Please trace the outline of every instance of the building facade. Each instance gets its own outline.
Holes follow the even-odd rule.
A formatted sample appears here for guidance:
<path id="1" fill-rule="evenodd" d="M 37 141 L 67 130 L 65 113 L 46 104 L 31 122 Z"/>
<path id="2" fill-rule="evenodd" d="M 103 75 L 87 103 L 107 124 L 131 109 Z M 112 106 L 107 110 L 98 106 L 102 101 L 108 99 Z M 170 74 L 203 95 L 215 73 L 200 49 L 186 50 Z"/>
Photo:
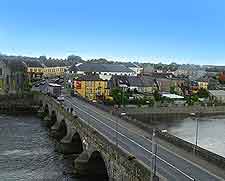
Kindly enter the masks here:
<path id="1" fill-rule="evenodd" d="M 82 75 L 74 80 L 74 91 L 75 91 L 81 96 L 86 98 L 90 100 L 104 100 L 108 98 L 109 97 L 109 93 L 108 82 L 109 81 L 101 79 L 98 75 Z"/>
<path id="2" fill-rule="evenodd" d="M 44 77 L 56 77 L 63 76 L 67 67 L 58 67 L 60 66 L 55 67 L 51 67 L 45 66 L 43 69 L 43 73 Z"/>
<path id="3" fill-rule="evenodd" d="M 24 63 L 26 64 L 27 68 L 27 72 L 29 80 L 32 80 L 38 78 L 42 78 L 44 73 L 44 66 L 38 61 L 29 60 L 25 60 Z"/>

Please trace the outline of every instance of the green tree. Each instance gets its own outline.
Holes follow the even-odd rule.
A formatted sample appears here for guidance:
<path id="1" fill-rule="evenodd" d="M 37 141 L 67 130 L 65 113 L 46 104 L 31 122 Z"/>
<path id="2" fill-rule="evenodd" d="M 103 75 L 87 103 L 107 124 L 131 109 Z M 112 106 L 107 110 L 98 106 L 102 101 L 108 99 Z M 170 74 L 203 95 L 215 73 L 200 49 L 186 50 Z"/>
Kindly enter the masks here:
<path id="1" fill-rule="evenodd" d="M 161 96 L 158 90 L 155 90 L 153 93 L 153 95 L 156 102 L 157 100 L 157 102 L 161 100 Z"/>
<path id="2" fill-rule="evenodd" d="M 205 89 L 201 88 L 201 90 L 200 88 L 197 94 L 200 98 L 205 98 L 209 97 L 209 92 Z"/>
<path id="3" fill-rule="evenodd" d="M 172 94 L 176 94 L 175 88 L 174 84 L 173 86 L 170 86 L 170 93 Z"/>

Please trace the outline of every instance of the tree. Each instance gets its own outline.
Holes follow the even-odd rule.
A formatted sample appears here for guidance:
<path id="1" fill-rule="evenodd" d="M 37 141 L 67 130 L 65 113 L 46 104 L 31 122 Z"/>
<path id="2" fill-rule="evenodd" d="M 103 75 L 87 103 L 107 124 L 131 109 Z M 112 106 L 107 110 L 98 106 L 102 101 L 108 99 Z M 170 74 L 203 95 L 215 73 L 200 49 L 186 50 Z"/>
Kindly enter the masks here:
<path id="1" fill-rule="evenodd" d="M 122 90 L 118 88 L 114 88 L 113 90 L 112 88 L 112 96 L 115 103 L 119 105 L 124 104 L 125 106 L 128 102 L 128 96 L 127 92 L 123 92 Z"/>
<path id="2" fill-rule="evenodd" d="M 175 88 L 174 84 L 173 86 L 170 86 L 170 93 L 172 94 L 176 94 Z"/>
<path id="3" fill-rule="evenodd" d="M 119 88 L 116 88 L 112 89 L 112 96 L 115 103 L 119 105 L 121 104 L 121 90 Z"/>
<path id="4" fill-rule="evenodd" d="M 209 97 L 209 93 L 206 89 L 200 88 L 197 94 L 200 98 L 205 98 Z"/>
<path id="5" fill-rule="evenodd" d="M 43 62 L 47 61 L 47 60 L 46 56 L 40 56 L 39 59 L 42 63 Z"/>
<path id="6" fill-rule="evenodd" d="M 155 90 L 153 93 L 153 94 L 155 101 L 160 101 L 161 100 L 161 96 L 158 90 Z"/>
<path id="7" fill-rule="evenodd" d="M 74 55 L 70 55 L 67 57 L 67 61 L 71 62 L 75 62 L 78 63 L 83 62 L 83 59 L 79 56 Z"/>

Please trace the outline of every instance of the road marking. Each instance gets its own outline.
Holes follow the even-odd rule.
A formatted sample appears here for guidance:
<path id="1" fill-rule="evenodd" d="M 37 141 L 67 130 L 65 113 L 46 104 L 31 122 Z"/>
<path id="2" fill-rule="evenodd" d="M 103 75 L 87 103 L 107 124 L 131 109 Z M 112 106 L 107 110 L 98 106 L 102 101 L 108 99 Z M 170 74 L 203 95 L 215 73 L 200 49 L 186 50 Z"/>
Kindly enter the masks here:
<path id="1" fill-rule="evenodd" d="M 188 160 L 180 155 L 176 154 L 176 153 L 171 151 L 165 147 L 157 143 L 161 148 L 174 155 L 181 159 L 182 159 L 187 162 L 191 164 L 204 171 L 210 175 L 216 177 L 217 179 L 224 180 L 224 179 L 210 172 L 206 169 L 189 160 Z M 141 135 L 139 135 L 135 132 L 125 127 L 119 123 L 117 124 L 121 126 L 119 127 L 122 127 L 128 131 L 131 131 L 129 132 L 133 133 L 138 136 L 141 137 L 146 140 L 152 143 L 153 142 L 149 139 Z M 107 119 L 113 122 L 113 123 L 117 123 L 115 121 L 110 118 L 106 117 L 105 115 L 98 112 L 92 109 L 93 113 L 94 111 L 95 113 L 100 115 L 106 119 Z M 91 108 L 85 105 L 81 105 L 86 108 L 91 109 Z M 99 111 L 103 112 L 102 110 Z M 91 104 L 90 106 L 92 106 Z"/>
<path id="2" fill-rule="evenodd" d="M 65 100 L 81 111 L 85 113 L 97 121 L 101 123 L 115 132 L 116 132 L 131 142 L 135 144 L 147 152 L 151 154 L 153 153 L 138 143 L 129 138 L 125 135 L 117 131 L 113 128 L 107 125 L 107 124 L 96 118 L 89 113 L 73 104 L 73 103 L 67 100 Z M 182 171 L 177 168 L 173 165 L 169 163 L 160 157 L 156 155 L 157 158 L 171 167 L 179 172 L 186 177 L 193 181 L 195 181 L 195 179 L 191 177 Z"/>

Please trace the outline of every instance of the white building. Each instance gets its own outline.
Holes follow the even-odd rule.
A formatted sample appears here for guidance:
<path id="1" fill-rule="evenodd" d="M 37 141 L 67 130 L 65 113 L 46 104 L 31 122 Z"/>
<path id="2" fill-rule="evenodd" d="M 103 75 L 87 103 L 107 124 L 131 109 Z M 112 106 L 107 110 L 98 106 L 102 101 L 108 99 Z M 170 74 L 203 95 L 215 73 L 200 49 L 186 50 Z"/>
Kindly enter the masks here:
<path id="1" fill-rule="evenodd" d="M 225 103 L 225 91 L 223 90 L 209 90 L 209 95 L 212 101 L 216 101 L 221 103 Z"/>
<path id="2" fill-rule="evenodd" d="M 85 64 L 81 64 L 73 65 L 69 70 L 68 69 L 69 73 L 80 75 L 91 74 L 95 74 L 99 75 L 100 78 L 104 80 L 110 80 L 113 74 L 114 75 L 122 75 L 133 76 L 137 76 L 137 74 L 138 73 L 122 64 L 107 64 L 89 63 L 83 63 Z"/>

